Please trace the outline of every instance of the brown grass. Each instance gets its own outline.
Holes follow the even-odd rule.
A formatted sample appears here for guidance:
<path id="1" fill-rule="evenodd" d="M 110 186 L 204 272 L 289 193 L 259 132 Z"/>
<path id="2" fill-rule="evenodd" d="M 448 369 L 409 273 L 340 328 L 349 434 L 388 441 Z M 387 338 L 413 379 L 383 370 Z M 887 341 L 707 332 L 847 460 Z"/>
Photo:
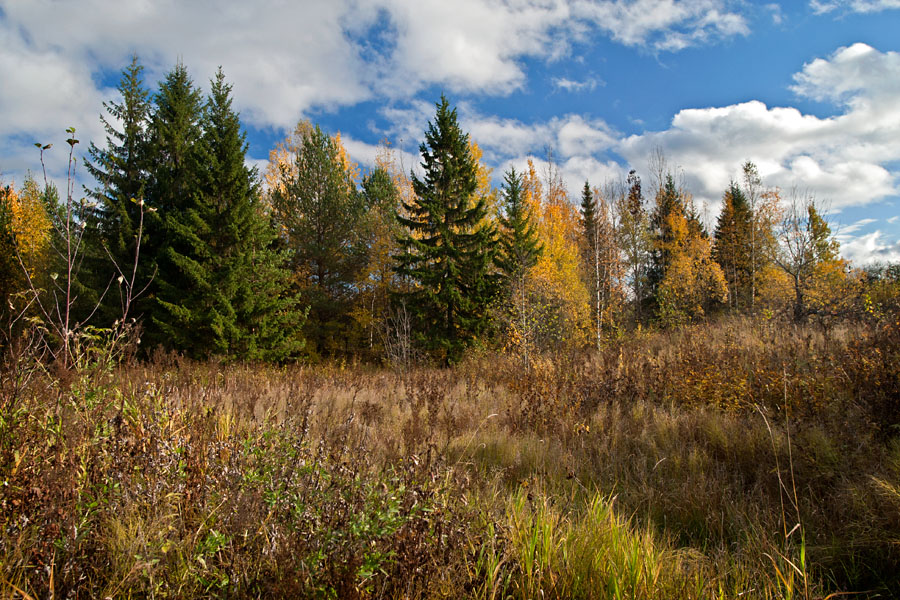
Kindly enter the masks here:
<path id="1" fill-rule="evenodd" d="M 403 372 L 334 366 L 282 368 L 187 362 L 176 358 L 107 370 L 96 368 L 55 378 L 24 359 L 6 366 L 0 391 L 0 597 L 327 597 L 640 598 L 823 597 L 833 592 L 900 593 L 900 443 L 897 439 L 898 330 L 887 326 L 799 327 L 768 321 L 736 320 L 646 335 L 588 356 L 542 358 L 524 371 L 514 357 L 480 357 L 451 370 L 419 369 Z"/>

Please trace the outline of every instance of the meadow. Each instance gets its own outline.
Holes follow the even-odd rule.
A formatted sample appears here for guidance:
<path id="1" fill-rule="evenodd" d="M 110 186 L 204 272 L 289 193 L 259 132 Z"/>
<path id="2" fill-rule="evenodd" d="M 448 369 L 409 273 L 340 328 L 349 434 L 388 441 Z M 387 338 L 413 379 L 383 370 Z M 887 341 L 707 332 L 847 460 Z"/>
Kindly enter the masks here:
<path id="1" fill-rule="evenodd" d="M 101 351 L 85 352 L 77 369 L 47 368 L 24 352 L 10 352 L 0 383 L 0 597 L 5 598 L 785 598 L 889 597 L 900 593 L 900 322 L 793 325 L 779 320 L 732 318 L 670 331 L 642 332 L 597 351 L 537 357 L 526 366 L 516 355 L 472 354 L 456 367 L 391 369 L 341 363 L 277 366 L 192 361 L 162 352 L 149 361 L 113 360 Z"/>

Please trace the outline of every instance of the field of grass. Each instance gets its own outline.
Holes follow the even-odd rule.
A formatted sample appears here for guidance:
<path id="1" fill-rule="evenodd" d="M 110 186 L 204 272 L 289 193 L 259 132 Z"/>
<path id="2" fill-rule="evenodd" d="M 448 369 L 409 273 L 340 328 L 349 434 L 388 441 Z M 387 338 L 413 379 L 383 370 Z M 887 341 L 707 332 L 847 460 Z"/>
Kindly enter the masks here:
<path id="1" fill-rule="evenodd" d="M 900 323 L 799 327 L 775 321 L 730 320 L 671 332 L 642 334 L 592 354 L 537 359 L 526 369 L 515 357 L 475 356 L 453 369 L 380 370 L 365 366 L 274 367 L 187 362 L 173 357 L 114 367 L 91 366 L 65 373 L 45 370 L 23 358 L 4 365 L 0 388 L 0 598 L 435 598 L 823 598 L 853 591 L 856 597 L 900 596 Z"/>

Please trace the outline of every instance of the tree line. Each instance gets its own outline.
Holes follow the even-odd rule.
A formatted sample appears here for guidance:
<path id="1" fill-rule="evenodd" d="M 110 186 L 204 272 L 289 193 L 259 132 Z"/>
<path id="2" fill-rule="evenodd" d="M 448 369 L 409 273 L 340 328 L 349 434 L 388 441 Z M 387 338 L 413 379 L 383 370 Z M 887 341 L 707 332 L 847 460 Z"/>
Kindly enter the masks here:
<path id="1" fill-rule="evenodd" d="M 551 154 L 540 174 L 531 159 L 523 173 L 510 167 L 497 190 L 477 144 L 460 127 L 455 109 L 442 96 L 420 146 L 421 174 L 406 171 L 388 144 L 365 175 L 351 160 L 340 139 L 303 120 L 272 153 L 264 175 L 246 165 L 247 144 L 225 75 L 219 69 L 205 98 L 179 62 L 150 94 L 137 57 L 122 72 L 119 101 L 104 104 L 105 144 L 90 144 L 83 164 L 97 184 L 76 201 L 71 176 L 62 194 L 45 175 L 41 183 L 30 175 L 18 190 L 7 184 L 0 192 L 0 283 L 8 346 L 31 325 L 39 324 L 68 361 L 70 340 L 87 331 L 139 332 L 143 347 L 177 351 L 192 357 L 274 361 L 350 357 L 406 363 L 424 357 L 443 363 L 457 362 L 472 346 L 514 352 L 527 361 L 533 353 L 601 345 L 641 326 L 677 326 L 719 314 L 786 315 L 793 319 L 878 310 L 896 296 L 898 273 L 891 267 L 860 272 L 843 260 L 820 205 L 811 195 L 765 187 L 753 162 L 743 164 L 740 177 L 726 188 L 714 232 L 707 231 L 698 206 L 659 151 L 651 159 L 648 186 L 633 169 L 624 180 L 593 187 L 586 181 L 578 200 L 571 198 Z M 69 130 L 70 168 L 74 168 L 75 130 Z"/>

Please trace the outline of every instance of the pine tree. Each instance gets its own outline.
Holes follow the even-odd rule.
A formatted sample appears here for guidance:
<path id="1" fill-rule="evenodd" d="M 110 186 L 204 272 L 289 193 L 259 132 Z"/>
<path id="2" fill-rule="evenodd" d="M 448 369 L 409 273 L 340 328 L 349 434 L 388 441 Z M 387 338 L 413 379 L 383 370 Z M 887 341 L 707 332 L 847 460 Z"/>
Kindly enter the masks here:
<path id="1" fill-rule="evenodd" d="M 408 216 L 397 217 L 407 232 L 398 240 L 402 249 L 396 257 L 398 274 L 411 280 L 416 287 L 404 296 L 416 320 L 421 342 L 447 364 L 459 360 L 463 352 L 488 326 L 488 305 L 492 301 L 497 283 L 492 271 L 496 247 L 494 227 L 485 220 L 488 212 L 484 196 L 474 197 L 478 186 L 477 165 L 469 150 L 469 136 L 459 128 L 456 109 L 451 109 L 446 97 L 441 96 L 434 121 L 429 123 L 424 142 L 420 146 L 424 178 L 412 177 L 416 200 L 402 206 Z"/>
<path id="2" fill-rule="evenodd" d="M 142 206 L 140 202 L 144 197 L 149 176 L 148 127 L 151 107 L 148 90 L 144 89 L 142 76 L 143 68 L 135 55 L 130 64 L 124 69 L 118 87 L 122 102 L 104 102 L 103 106 L 111 119 L 101 115 L 101 122 L 107 134 L 105 149 L 91 143 L 84 166 L 99 186 L 87 192 L 96 203 L 96 207 L 88 213 L 85 261 L 85 280 L 94 293 L 90 295 L 90 305 L 100 301 L 99 295 L 110 285 L 103 298 L 97 323 L 105 326 L 117 319 L 122 318 L 128 293 L 117 276 L 121 274 L 132 275 L 136 257 Z M 149 282 L 132 282 L 142 287 Z"/>
<path id="3" fill-rule="evenodd" d="M 363 213 L 363 198 L 357 191 L 341 145 L 338 140 L 327 135 L 317 126 L 303 132 L 290 169 L 283 169 L 283 177 L 272 193 L 272 204 L 278 221 L 286 235 L 293 270 L 297 274 L 302 302 L 310 307 L 305 332 L 311 351 L 321 355 L 349 351 L 353 323 L 350 314 L 357 292 L 357 280 L 365 265 L 366 251 L 364 233 L 361 228 Z"/>

